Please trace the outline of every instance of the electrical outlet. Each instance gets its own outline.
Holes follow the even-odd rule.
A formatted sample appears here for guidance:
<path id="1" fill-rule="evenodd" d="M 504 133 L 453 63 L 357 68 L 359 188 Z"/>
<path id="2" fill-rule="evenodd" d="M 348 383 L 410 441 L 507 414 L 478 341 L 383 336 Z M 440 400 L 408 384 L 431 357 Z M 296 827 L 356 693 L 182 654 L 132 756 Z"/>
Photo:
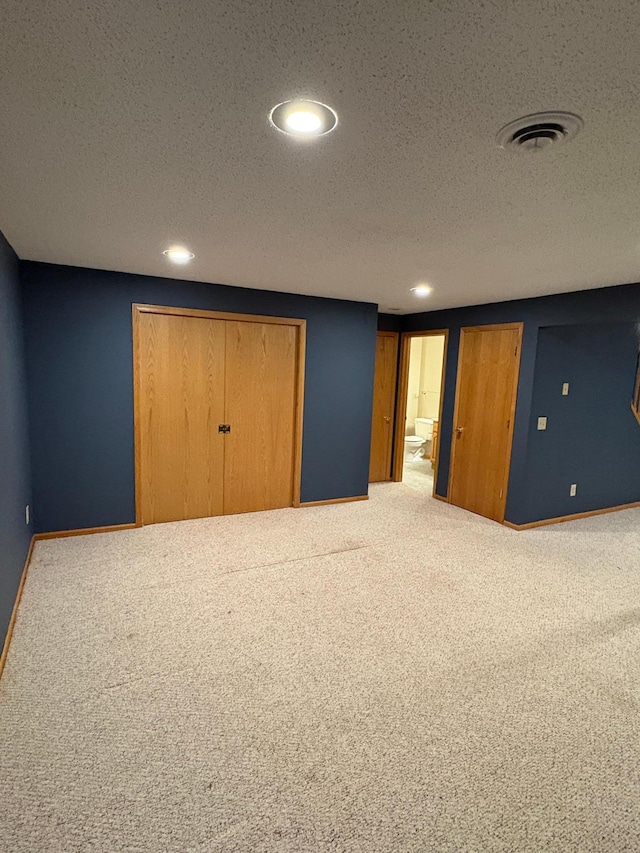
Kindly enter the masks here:
<path id="1" fill-rule="evenodd" d="M 540 430 L 546 430 L 547 428 L 547 417 L 539 417 L 537 423 L 537 429 Z"/>
<path id="2" fill-rule="evenodd" d="M 26 504 L 25 509 L 25 521 L 28 526 L 30 522 L 30 506 Z"/>
<path id="3" fill-rule="evenodd" d="M 568 396 L 569 392 L 569 384 L 570 383 L 566 382 L 562 384 L 562 395 L 564 396 Z"/>
<path id="4" fill-rule="evenodd" d="M 570 489 L 570 495 L 571 497 L 576 496 L 577 488 L 577 484 L 571 484 Z"/>

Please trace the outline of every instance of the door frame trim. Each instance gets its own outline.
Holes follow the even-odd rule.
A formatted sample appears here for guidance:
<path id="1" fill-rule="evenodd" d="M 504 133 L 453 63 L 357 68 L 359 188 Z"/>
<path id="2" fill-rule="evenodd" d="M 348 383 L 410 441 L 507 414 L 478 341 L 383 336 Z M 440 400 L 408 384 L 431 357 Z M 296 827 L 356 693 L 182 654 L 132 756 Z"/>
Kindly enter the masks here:
<path id="1" fill-rule="evenodd" d="M 133 378 L 134 414 L 134 466 L 135 488 L 135 527 L 142 527 L 142 470 L 141 447 L 140 386 L 140 315 L 145 314 L 159 314 L 202 318 L 206 319 L 235 321 L 292 326 L 297 327 L 296 364 L 296 390 L 294 408 L 294 451 L 292 485 L 292 507 L 300 507 L 301 500 L 302 447 L 303 427 L 306 337 L 306 319 L 216 311 L 139 303 L 132 303 Z"/>
<path id="2" fill-rule="evenodd" d="M 393 482 L 401 482 L 403 471 L 404 443 L 404 425 L 408 396 L 410 344 L 412 338 L 419 337 L 445 336 L 442 368 L 438 423 L 439 435 L 438 445 L 434 471 L 432 496 L 436 496 L 436 490 L 442 435 L 441 431 L 449 337 L 449 328 L 432 330 L 402 332 L 400 336 L 400 350 L 396 410 L 394 429 L 394 440 L 392 478 Z"/>
<path id="3" fill-rule="evenodd" d="M 461 327 L 459 334 L 458 356 L 456 370 L 456 385 L 454 409 L 452 424 L 448 482 L 447 483 L 447 499 L 451 504 L 451 486 L 454 470 L 455 451 L 456 443 L 453 438 L 458 416 L 460 392 L 460 368 L 463 352 L 463 338 L 465 332 L 517 330 L 518 336 L 516 366 L 513 385 L 509 420 L 510 420 L 507 448 L 507 462 L 502 487 L 503 494 L 499 522 L 504 524 L 512 457 L 512 449 L 519 384 L 524 322 L 511 322 L 513 323 L 478 325 Z"/>
<path id="4" fill-rule="evenodd" d="M 401 333 L 397 331 L 377 330 L 376 335 L 376 352 L 377 350 L 377 338 L 381 336 L 395 339 L 395 364 L 392 411 L 391 417 L 393 421 L 391 429 L 391 442 L 387 467 L 387 477 L 383 480 L 376 482 L 388 482 L 393 480 L 392 474 L 394 459 L 396 412 L 396 405 L 398 385 L 399 344 Z M 374 362 L 374 394 L 375 392 L 375 364 Z"/>

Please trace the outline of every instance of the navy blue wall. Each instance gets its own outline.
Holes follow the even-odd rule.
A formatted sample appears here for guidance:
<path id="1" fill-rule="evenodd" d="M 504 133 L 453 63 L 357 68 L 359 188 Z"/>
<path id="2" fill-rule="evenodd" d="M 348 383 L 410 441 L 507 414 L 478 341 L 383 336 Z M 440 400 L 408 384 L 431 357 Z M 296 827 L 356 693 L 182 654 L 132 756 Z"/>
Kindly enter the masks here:
<path id="1" fill-rule="evenodd" d="M 301 500 L 310 501 L 367 494 L 377 309 L 376 305 L 29 262 L 21 263 L 24 302 L 35 525 L 38 532 L 128 523 L 135 519 L 131 307 L 134 302 L 236 312 L 295 317 L 307 319 L 307 340 Z"/>
<path id="2" fill-rule="evenodd" d="M 396 315 L 381 313 L 378 316 L 378 331 L 391 331 L 400 332 L 402 329 L 402 325 L 403 317 L 400 315 Z"/>
<path id="3" fill-rule="evenodd" d="M 640 284 L 405 316 L 377 315 L 375 305 L 26 262 L 21 264 L 24 299 L 35 522 L 38 531 L 130 523 L 135 515 L 133 465 L 131 303 L 136 302 L 307 318 L 308 328 L 302 491 L 303 502 L 366 494 L 376 328 L 410 331 L 449 329 L 437 493 L 446 497 L 460 327 L 518 321 L 525 323 L 506 519 L 519 523 L 640 500 L 640 467 L 635 446 L 640 430 L 629 411 L 634 360 L 635 324 L 640 323 Z M 607 401 L 606 421 L 585 414 L 596 406 L 596 384 Z M 601 464 L 594 466 L 593 447 L 602 448 L 603 432 L 612 437 Z M 573 384 L 570 398 L 555 398 L 559 376 Z M 535 419 L 543 413 L 550 419 L 546 434 L 535 431 Z M 579 483 L 577 498 L 568 497 L 567 481 Z"/>
<path id="4" fill-rule="evenodd" d="M 524 517 L 530 521 L 640 501 L 640 427 L 630 408 L 634 385 L 640 334 L 634 323 L 541 328 L 539 332 L 526 472 L 527 490 Z M 542 415 L 548 418 L 547 430 L 537 431 L 537 417 Z M 569 396 L 561 396 L 563 382 L 569 382 Z M 577 496 L 569 497 L 571 483 L 577 483 Z"/>
<path id="5" fill-rule="evenodd" d="M 632 284 L 550 296 L 403 316 L 403 331 L 450 329 L 445 380 L 437 493 L 446 498 L 448 479 L 460 329 L 465 326 L 523 321 L 524 329 L 520 375 L 506 516 L 507 520 L 517 523 L 539 520 L 540 506 L 554 506 L 555 494 L 540 495 L 536 504 L 531 503 L 528 460 L 532 418 L 538 415 L 531 409 L 539 331 L 541 327 L 588 324 L 640 323 L 640 284 Z M 599 509 L 604 506 L 630 502 L 626 500 L 617 500 L 612 504 L 603 504 L 604 492 L 592 494 L 594 505 L 578 509 L 578 502 L 574 499 L 562 514 Z M 589 421 L 585 420 L 582 433 L 574 434 L 574 440 L 588 442 Z M 544 511 L 544 517 L 553 517 L 554 513 L 549 509 Z M 640 469 L 634 473 L 640 483 Z M 627 369 L 622 363 L 617 367 L 622 371 Z M 585 472 L 580 480 L 589 475 Z"/>
<path id="6" fill-rule="evenodd" d="M 24 361 L 22 331 L 22 316 L 19 286 L 18 259 L 1 233 L 0 236 L 0 648 L 3 644 L 33 531 L 25 522 L 25 506 L 31 503 Z"/>

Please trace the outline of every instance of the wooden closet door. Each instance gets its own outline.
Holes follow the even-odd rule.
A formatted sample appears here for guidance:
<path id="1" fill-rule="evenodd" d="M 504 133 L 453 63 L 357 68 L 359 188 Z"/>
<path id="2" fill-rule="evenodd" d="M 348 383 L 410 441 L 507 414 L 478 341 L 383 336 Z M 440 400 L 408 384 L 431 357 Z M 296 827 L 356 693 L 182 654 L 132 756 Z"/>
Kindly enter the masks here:
<path id="1" fill-rule="evenodd" d="M 497 521 L 503 521 L 504 517 L 519 369 L 521 330 L 520 324 L 505 327 L 467 328 L 461 330 L 461 337 L 452 446 L 449 498 L 451 503 Z"/>
<path id="2" fill-rule="evenodd" d="M 229 514 L 273 509 L 293 506 L 294 434 L 295 422 L 298 330 L 295 326 L 266 323 L 227 321 L 226 326 L 226 410 L 225 421 L 232 429 L 225 439 L 224 513 Z"/>
<path id="3" fill-rule="evenodd" d="M 393 332 L 378 332 L 377 336 L 371 440 L 369 476 L 369 482 L 387 481 L 391 479 L 391 458 L 393 434 L 396 382 L 398 334 Z"/>
<path id="4" fill-rule="evenodd" d="M 223 513 L 224 434 L 218 432 L 218 425 L 224 421 L 225 322 L 216 320 L 142 312 L 139 317 L 138 373 L 139 381 L 138 390 L 142 524 L 218 515 Z"/>

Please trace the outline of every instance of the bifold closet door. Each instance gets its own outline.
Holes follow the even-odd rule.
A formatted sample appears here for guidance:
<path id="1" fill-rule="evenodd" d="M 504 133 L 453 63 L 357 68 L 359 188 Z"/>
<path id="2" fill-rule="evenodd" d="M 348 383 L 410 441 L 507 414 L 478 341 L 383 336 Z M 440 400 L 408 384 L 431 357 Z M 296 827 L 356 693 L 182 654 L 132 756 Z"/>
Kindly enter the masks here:
<path id="1" fill-rule="evenodd" d="M 280 508 L 292 506 L 295 447 L 295 428 L 298 326 L 269 323 L 226 321 L 225 387 L 226 391 L 225 421 L 231 428 L 225 439 L 224 513 L 229 514 Z"/>
<path id="2" fill-rule="evenodd" d="M 225 435 L 218 431 L 218 425 L 224 422 L 225 342 L 225 321 L 152 313 L 140 313 L 138 323 L 138 366 L 139 466 L 142 524 L 218 515 L 224 512 L 223 502 Z"/>

